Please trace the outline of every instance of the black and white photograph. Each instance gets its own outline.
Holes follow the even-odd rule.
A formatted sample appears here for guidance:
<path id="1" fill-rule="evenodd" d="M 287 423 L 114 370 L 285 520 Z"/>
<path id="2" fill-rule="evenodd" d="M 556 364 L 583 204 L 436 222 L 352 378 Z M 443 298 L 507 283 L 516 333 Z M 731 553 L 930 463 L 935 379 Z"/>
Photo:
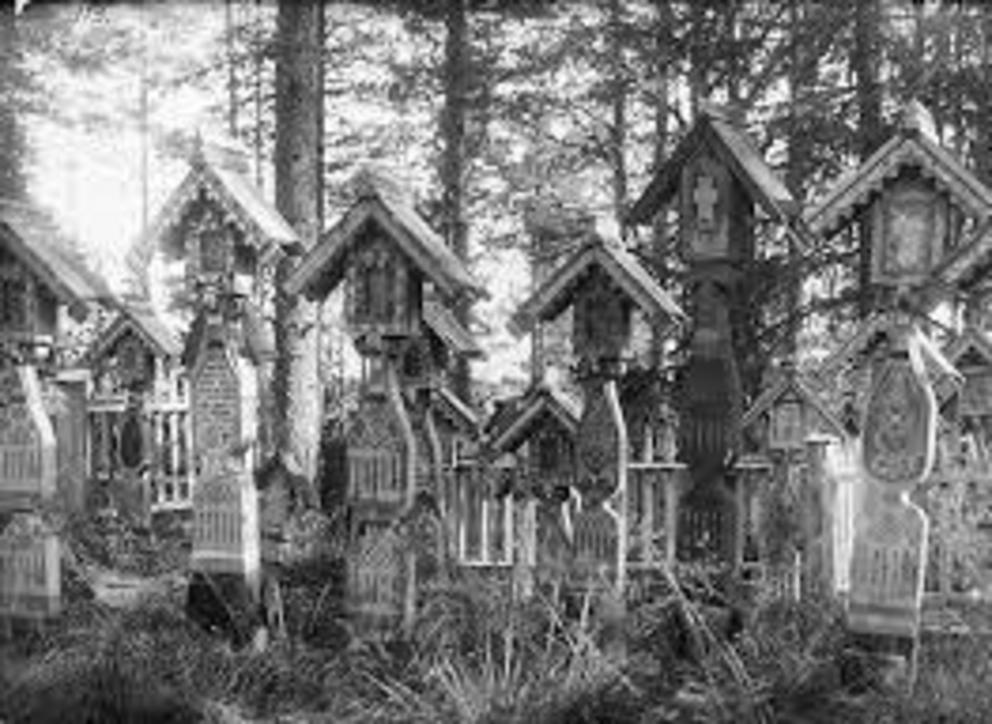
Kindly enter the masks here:
<path id="1" fill-rule="evenodd" d="M 827 724 L 992 722 L 992 1 L 913 0 L 0 0 L 0 724 Z"/>

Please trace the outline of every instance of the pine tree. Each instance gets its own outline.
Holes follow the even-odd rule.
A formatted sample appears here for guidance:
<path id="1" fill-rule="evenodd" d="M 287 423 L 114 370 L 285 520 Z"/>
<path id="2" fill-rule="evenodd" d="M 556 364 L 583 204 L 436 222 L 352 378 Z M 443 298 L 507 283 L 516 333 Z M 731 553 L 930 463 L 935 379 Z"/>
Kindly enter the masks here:
<path id="1" fill-rule="evenodd" d="M 316 244 L 323 225 L 322 157 L 323 141 L 323 59 L 324 25 L 323 3 L 318 0 L 280 0 L 278 7 L 275 124 L 276 207 L 297 232 L 304 246 L 310 248 Z M 282 291 L 282 284 L 297 260 L 287 255 L 280 262 L 276 274 L 276 329 L 277 357 L 273 382 L 276 404 L 276 433 L 280 452 L 290 460 L 295 459 L 308 479 L 313 481 L 316 473 L 322 399 L 318 369 L 318 305 L 303 298 L 288 298 Z"/>

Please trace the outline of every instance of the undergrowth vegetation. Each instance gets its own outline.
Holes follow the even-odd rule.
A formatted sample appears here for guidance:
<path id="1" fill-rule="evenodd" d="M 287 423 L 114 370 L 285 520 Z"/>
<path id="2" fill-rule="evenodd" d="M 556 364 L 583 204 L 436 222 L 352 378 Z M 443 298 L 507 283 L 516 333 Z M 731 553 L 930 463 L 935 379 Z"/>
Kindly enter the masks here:
<path id="1" fill-rule="evenodd" d="M 537 595 L 527 602 L 512 601 L 506 585 L 468 574 L 426 591 L 416 625 L 407 635 L 318 645 L 295 634 L 260 651 L 247 647 L 238 651 L 190 623 L 175 600 L 152 599 L 131 610 L 111 610 L 83 597 L 72 601 L 61 619 L 43 631 L 25 631 L 5 644 L 0 660 L 0 720 L 11 722 L 226 722 L 253 721 L 489 723 L 764 722 L 864 722 L 983 721 L 992 710 L 992 695 L 985 684 L 992 668 L 987 642 L 963 637 L 923 641 L 919 680 L 912 695 L 883 688 L 870 663 L 857 660 L 847 648 L 840 609 L 835 604 L 764 600 L 745 610 L 739 623 L 731 626 L 720 607 L 699 602 L 671 572 L 655 582 L 651 595 L 619 612 L 581 593 Z"/>

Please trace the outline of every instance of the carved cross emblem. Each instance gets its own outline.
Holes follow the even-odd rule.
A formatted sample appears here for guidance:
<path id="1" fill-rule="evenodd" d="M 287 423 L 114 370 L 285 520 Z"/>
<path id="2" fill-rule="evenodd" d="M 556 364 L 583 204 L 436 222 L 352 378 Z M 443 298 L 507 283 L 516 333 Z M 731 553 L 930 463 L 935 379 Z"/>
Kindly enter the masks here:
<path id="1" fill-rule="evenodd" d="M 698 228 L 702 230 L 712 230 L 716 224 L 715 212 L 718 195 L 713 178 L 708 175 L 702 174 L 697 177 L 696 184 L 693 194 L 693 200 L 696 206 Z"/>

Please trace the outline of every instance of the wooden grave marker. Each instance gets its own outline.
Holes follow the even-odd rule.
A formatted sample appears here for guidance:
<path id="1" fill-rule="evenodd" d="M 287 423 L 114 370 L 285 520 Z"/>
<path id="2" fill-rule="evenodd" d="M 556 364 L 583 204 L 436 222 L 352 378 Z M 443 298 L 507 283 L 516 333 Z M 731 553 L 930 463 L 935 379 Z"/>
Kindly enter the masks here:
<path id="1" fill-rule="evenodd" d="M 41 387 L 36 368 L 30 365 L 0 367 L 0 509 L 13 510 L 29 508 L 54 494 L 57 486 L 57 454 L 55 433 L 50 419 L 46 412 Z"/>
<path id="2" fill-rule="evenodd" d="M 908 642 L 910 649 L 909 682 L 915 678 L 915 662 L 927 556 L 928 522 L 924 512 L 909 500 L 909 492 L 929 475 L 934 461 L 937 407 L 933 390 L 923 364 L 919 329 L 903 327 L 894 331 L 895 344 L 889 358 L 876 374 L 868 400 L 862 434 L 861 463 L 864 489 L 855 520 L 848 603 L 848 628 L 856 634 L 887 637 L 898 642 Z"/>
<path id="3" fill-rule="evenodd" d="M 49 529 L 38 515 L 31 513 L 15 513 L 0 534 L 0 618 L 15 619 L 23 618 L 36 620 L 49 618 L 58 614 L 61 609 L 61 584 L 60 545 L 57 535 Z"/>

